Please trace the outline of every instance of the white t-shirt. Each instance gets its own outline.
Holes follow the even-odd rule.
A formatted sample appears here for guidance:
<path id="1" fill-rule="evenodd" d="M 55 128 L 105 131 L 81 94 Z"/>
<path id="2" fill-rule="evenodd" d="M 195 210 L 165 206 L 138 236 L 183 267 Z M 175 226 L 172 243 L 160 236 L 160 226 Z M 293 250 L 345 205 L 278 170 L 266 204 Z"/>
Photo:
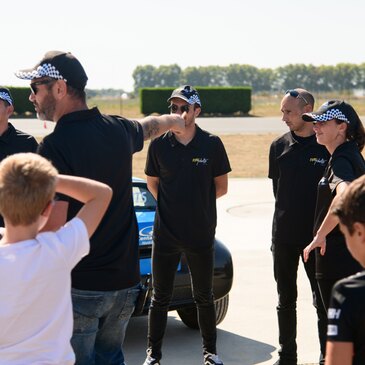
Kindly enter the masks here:
<path id="1" fill-rule="evenodd" d="M 49 365 L 53 364 L 62 365 L 74 364 L 75 358 L 70 342 L 73 328 L 73 320 L 71 294 L 71 270 L 89 251 L 90 244 L 87 231 L 83 221 L 76 217 L 56 232 L 46 232 L 38 234 L 35 239 L 0 246 L 0 365 Z"/>

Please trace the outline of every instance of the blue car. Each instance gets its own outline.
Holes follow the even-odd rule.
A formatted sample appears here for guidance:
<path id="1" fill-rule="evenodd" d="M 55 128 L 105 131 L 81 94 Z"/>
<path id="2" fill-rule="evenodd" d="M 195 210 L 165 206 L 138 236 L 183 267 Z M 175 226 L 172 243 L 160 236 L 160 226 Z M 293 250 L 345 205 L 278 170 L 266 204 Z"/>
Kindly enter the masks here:
<path id="1" fill-rule="evenodd" d="M 156 201 L 152 195 L 148 190 L 146 181 L 138 178 L 133 178 L 133 200 L 139 228 L 139 240 L 140 268 L 142 280 L 146 287 L 151 275 L 151 264 L 152 242 L 153 227 L 156 208 Z M 227 247 L 220 241 L 215 239 L 215 262 L 213 282 L 213 289 L 215 297 L 216 313 L 216 324 L 220 323 L 224 319 L 228 309 L 229 301 L 229 292 L 231 288 L 233 280 L 233 266 L 231 254 Z M 182 321 L 186 325 L 191 328 L 198 329 L 197 312 L 195 304 L 193 299 L 189 271 L 184 255 L 183 255 L 175 276 L 174 291 L 169 310 L 176 310 Z M 139 314 L 147 314 L 150 301 L 151 290 L 146 290 L 146 297 L 141 310 Z"/>

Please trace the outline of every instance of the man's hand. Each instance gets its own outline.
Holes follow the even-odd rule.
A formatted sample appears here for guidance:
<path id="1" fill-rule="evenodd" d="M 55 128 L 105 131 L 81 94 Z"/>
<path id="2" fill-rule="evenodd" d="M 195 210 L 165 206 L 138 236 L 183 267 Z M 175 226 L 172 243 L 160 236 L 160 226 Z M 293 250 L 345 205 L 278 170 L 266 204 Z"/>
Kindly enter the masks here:
<path id="1" fill-rule="evenodd" d="M 171 122 L 172 122 L 172 125 L 170 129 L 174 134 L 180 135 L 184 134 L 185 130 L 185 126 L 186 122 L 185 121 L 187 113 L 185 111 L 181 116 L 178 114 L 170 114 L 170 116 L 174 117 Z"/>
<path id="2" fill-rule="evenodd" d="M 309 245 L 304 248 L 303 253 L 304 262 L 307 262 L 309 255 L 311 251 L 318 247 L 320 248 L 320 254 L 323 256 L 325 254 L 326 248 L 326 238 L 322 238 L 317 235 L 319 234 L 317 234 Z"/>

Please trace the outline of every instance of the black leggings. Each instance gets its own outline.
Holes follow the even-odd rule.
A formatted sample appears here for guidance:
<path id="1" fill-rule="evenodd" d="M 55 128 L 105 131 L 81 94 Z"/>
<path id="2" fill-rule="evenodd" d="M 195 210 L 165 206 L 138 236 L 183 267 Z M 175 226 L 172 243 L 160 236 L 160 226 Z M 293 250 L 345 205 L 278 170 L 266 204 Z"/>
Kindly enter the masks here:
<path id="1" fill-rule="evenodd" d="M 338 280 L 334 279 L 317 279 L 318 284 L 320 291 L 322 301 L 327 313 L 330 303 L 332 289 L 334 285 Z"/>
<path id="2" fill-rule="evenodd" d="M 167 321 L 167 314 L 173 291 L 174 277 L 183 251 L 184 252 L 189 266 L 192 284 L 194 300 L 197 306 L 198 320 L 203 341 L 203 350 L 212 353 L 216 353 L 216 318 L 212 285 L 213 277 L 214 255 L 214 249 L 213 244 L 206 248 L 184 247 L 172 245 L 165 245 L 162 247 L 154 243 L 152 255 L 152 271 L 153 293 L 151 304 L 149 311 L 148 328 L 148 353 L 154 358 L 159 360 L 162 356 L 161 351 L 162 343 Z"/>

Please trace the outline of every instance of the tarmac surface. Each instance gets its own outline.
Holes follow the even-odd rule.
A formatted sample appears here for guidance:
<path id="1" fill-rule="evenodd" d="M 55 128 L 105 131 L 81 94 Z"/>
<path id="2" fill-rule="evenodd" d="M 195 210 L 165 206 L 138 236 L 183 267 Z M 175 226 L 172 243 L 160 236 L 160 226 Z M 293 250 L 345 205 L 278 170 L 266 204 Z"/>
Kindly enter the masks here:
<path id="1" fill-rule="evenodd" d="M 232 254 L 234 265 L 234 281 L 230 296 L 230 303 L 226 318 L 218 327 L 218 353 L 226 365 L 236 365 L 273 364 L 277 359 L 278 336 L 276 310 L 277 298 L 276 288 L 272 272 L 272 260 L 270 250 L 271 222 L 274 204 L 270 179 L 229 179 L 229 193 L 217 201 L 218 223 L 216 236 L 228 246 Z M 163 365 L 195 365 L 202 364 L 201 338 L 198 331 L 187 328 L 180 320 L 178 314 L 174 311 L 169 313 L 168 324 L 163 346 Z M 311 291 L 301 263 L 298 278 L 298 364 L 318 364 L 319 348 L 317 336 L 315 311 L 311 303 Z M 248 133 L 284 133 L 288 129 L 278 116 L 271 118 L 199 118 L 198 123 L 201 127 L 217 134 Z M 127 365 L 142 365 L 145 355 L 147 328 L 147 316 L 131 319 L 128 329 L 124 348 Z M 30 119 L 13 119 L 13 123 L 16 127 L 36 136 L 44 136 L 53 130 L 54 124 L 47 121 L 45 129 L 43 122 Z"/>
<path id="2" fill-rule="evenodd" d="M 281 121 L 280 117 L 241 117 L 233 118 L 224 117 L 220 118 L 198 118 L 197 121 L 200 127 L 216 134 L 229 134 L 244 133 L 248 134 L 259 133 L 284 133 L 287 129 L 286 125 Z M 35 136 L 42 137 L 53 131 L 55 123 L 51 122 L 45 122 L 34 119 L 12 119 L 11 121 L 16 128 L 27 132 Z"/>

